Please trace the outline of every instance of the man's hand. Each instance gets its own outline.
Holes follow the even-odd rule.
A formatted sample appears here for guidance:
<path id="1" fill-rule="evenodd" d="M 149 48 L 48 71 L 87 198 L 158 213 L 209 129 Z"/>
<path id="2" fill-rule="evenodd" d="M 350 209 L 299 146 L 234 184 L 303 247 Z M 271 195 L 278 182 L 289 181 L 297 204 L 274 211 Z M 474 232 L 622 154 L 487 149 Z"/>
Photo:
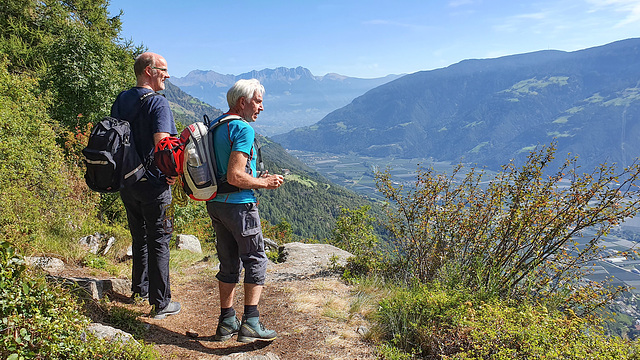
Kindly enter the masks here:
<path id="1" fill-rule="evenodd" d="M 275 189 L 281 186 L 284 182 L 284 177 L 281 175 L 273 175 L 266 173 L 265 173 L 261 175 L 261 178 L 266 180 L 266 184 L 265 188 L 268 189 Z"/>
<path id="2" fill-rule="evenodd" d="M 177 179 L 177 177 L 166 177 L 166 180 L 167 184 L 171 185 L 175 184 L 175 183 Z"/>

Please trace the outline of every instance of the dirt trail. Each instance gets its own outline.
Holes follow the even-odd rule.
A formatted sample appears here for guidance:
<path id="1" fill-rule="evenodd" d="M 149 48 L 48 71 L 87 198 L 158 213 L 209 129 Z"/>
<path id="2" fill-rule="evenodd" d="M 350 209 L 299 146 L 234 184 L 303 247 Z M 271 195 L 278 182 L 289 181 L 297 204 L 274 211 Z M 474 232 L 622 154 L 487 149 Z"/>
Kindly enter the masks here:
<path id="1" fill-rule="evenodd" d="M 236 341 L 235 337 L 223 343 L 213 341 L 219 313 L 217 282 L 214 277 L 215 272 L 209 263 L 200 263 L 171 276 L 173 298 L 181 303 L 182 309 L 180 314 L 161 320 L 152 319 L 146 316 L 140 316 L 140 320 L 150 325 L 144 341 L 154 344 L 163 359 L 248 359 L 255 356 L 266 359 L 275 359 L 274 355 L 281 360 L 332 359 L 375 359 L 373 348 L 363 340 L 357 330 L 370 327 L 360 314 L 348 315 L 353 297 L 350 288 L 334 276 L 317 275 L 312 277 L 296 276 L 292 279 L 286 267 L 271 264 L 268 273 L 268 279 L 259 308 L 265 327 L 278 331 L 278 339 L 271 343 L 259 343 L 244 344 Z M 149 305 L 124 304 L 119 305 L 147 314 L 150 309 Z M 243 307 L 241 295 L 234 306 L 240 318 Z M 187 332 L 197 333 L 197 338 L 187 337 Z M 240 287 L 236 293 L 243 294 Z"/>

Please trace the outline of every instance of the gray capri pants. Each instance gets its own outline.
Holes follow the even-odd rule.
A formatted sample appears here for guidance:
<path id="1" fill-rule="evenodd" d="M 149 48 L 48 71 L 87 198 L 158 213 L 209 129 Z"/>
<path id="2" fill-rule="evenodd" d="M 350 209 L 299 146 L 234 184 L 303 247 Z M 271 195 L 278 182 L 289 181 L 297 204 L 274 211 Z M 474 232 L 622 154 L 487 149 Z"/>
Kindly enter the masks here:
<path id="1" fill-rule="evenodd" d="M 217 238 L 216 247 L 221 268 L 215 277 L 223 283 L 238 283 L 243 266 L 245 270 L 244 283 L 264 285 L 268 260 L 266 256 L 258 209 L 256 203 L 234 204 L 209 201 L 207 205 L 207 210 L 212 222 Z"/>

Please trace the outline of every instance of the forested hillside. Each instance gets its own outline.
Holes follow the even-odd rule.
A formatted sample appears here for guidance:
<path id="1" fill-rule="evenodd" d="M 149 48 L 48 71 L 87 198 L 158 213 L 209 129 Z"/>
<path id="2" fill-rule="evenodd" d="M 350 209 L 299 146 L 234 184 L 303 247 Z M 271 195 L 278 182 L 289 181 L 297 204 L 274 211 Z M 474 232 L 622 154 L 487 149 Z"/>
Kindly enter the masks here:
<path id="1" fill-rule="evenodd" d="M 208 115 L 211 120 L 215 119 L 222 114 L 221 110 L 214 107 L 189 95 L 167 80 L 165 83 L 165 89 L 163 92 L 169 101 L 175 121 L 183 125 L 187 125 L 197 121 L 203 121 L 203 115 Z"/>

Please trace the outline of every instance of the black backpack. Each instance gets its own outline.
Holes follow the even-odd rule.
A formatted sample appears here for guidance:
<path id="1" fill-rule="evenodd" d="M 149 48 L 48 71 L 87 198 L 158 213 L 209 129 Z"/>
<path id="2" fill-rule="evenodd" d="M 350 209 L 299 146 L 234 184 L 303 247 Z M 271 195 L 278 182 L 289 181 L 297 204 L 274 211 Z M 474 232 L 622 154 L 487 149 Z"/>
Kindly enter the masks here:
<path id="1" fill-rule="evenodd" d="M 90 189 L 98 192 L 107 193 L 117 192 L 122 188 L 136 182 L 142 178 L 151 159 L 142 160 L 136 150 L 129 122 L 123 119 L 117 119 L 106 115 L 102 120 L 95 125 L 89 137 L 88 144 L 82 151 L 85 158 L 86 169 L 85 180 Z M 147 99 L 155 95 L 162 95 L 155 92 L 149 92 L 140 97 L 140 106 L 133 119 L 137 118 L 140 109 Z"/>

